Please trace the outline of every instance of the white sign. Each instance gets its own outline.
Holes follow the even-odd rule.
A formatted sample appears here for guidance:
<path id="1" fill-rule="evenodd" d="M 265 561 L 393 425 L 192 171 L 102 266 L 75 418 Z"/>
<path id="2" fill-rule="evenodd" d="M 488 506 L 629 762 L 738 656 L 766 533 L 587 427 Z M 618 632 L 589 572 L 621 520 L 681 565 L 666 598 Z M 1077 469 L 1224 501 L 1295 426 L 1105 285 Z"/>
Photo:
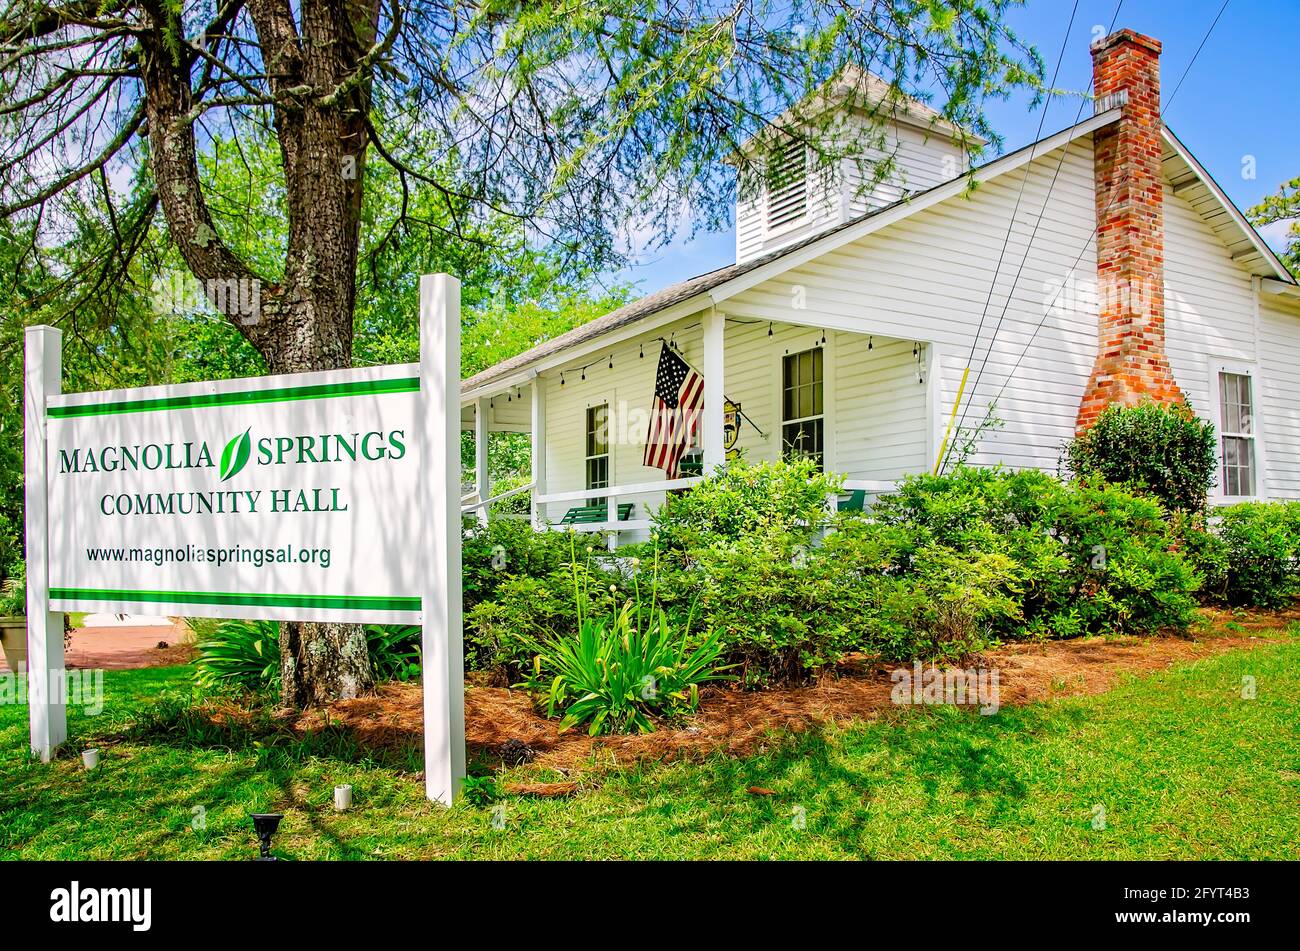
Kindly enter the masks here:
<path id="1" fill-rule="evenodd" d="M 48 402 L 47 461 L 50 521 L 50 592 L 53 609 L 299 620 L 412 621 L 419 620 L 419 367 L 412 365 L 51 397 Z"/>
<path id="2" fill-rule="evenodd" d="M 67 736 L 61 611 L 75 610 L 287 620 L 421 623 L 426 795 L 450 805 L 465 774 L 459 444 L 459 282 L 444 274 L 420 279 L 420 364 L 95 393 L 61 394 L 61 332 L 48 326 L 27 328 L 24 390 L 29 720 L 32 750 L 47 762 Z"/>

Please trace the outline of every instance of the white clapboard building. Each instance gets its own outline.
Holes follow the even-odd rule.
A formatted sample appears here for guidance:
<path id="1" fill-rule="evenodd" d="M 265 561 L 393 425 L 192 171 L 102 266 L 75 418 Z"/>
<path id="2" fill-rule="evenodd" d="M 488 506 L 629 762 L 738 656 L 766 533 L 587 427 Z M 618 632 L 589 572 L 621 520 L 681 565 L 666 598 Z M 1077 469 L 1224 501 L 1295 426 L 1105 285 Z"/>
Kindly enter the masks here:
<path id="1" fill-rule="evenodd" d="M 533 439 L 533 514 L 538 524 L 578 520 L 584 528 L 639 536 L 656 504 L 738 451 L 753 462 L 808 452 L 869 497 L 909 474 L 934 470 L 952 427 L 969 434 L 993 413 L 1002 425 L 983 430 L 968 462 L 1056 470 L 1061 447 L 1107 404 L 1184 398 L 1218 428 L 1222 459 L 1215 500 L 1300 498 L 1300 285 L 1160 117 L 1159 41 L 1124 30 L 1093 44 L 1095 103 L 1089 117 L 1036 143 L 969 170 L 955 130 L 921 102 L 889 103 L 883 149 L 895 156 L 895 170 L 881 183 L 865 188 L 852 160 L 826 170 L 798 140 L 767 150 L 770 184 L 737 205 L 737 263 L 665 288 L 477 374 L 462 385 L 462 425 L 479 433 L 477 489 L 465 509 L 480 512 L 489 498 L 484 435 L 493 431 L 529 432 Z M 665 340 L 693 373 L 699 396 L 683 393 L 679 409 L 699 422 L 677 472 L 646 464 L 658 368 Z M 846 73 L 816 97 L 816 108 L 839 110 L 834 126 L 866 121 L 861 111 L 886 84 L 864 74 Z"/>

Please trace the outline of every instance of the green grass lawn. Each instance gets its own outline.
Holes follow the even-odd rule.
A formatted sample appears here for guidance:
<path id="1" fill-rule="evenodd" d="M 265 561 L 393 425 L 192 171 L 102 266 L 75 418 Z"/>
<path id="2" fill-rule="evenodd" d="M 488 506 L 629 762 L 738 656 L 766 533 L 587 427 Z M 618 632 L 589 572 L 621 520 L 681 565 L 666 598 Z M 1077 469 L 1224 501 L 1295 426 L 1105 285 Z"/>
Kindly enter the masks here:
<path id="1" fill-rule="evenodd" d="M 1125 682 L 1106 694 L 1013 708 L 988 718 L 949 708 L 903 711 L 888 720 L 785 739 L 755 757 L 591 771 L 585 791 L 567 800 L 505 799 L 494 805 L 430 806 L 414 776 L 419 754 L 383 763 L 366 758 L 344 737 L 326 735 L 295 742 L 156 730 L 131 737 L 123 730 L 145 710 L 178 708 L 159 699 L 188 691 L 185 667 L 107 674 L 106 710 L 98 717 L 69 716 L 76 750 L 89 737 L 115 737 L 98 772 L 85 773 L 71 756 L 45 766 L 26 758 L 26 707 L 0 706 L 0 856 L 32 859 L 247 858 L 256 851 L 246 815 L 257 810 L 285 812 L 276 852 L 297 859 L 421 858 L 1004 858 L 1035 859 L 1300 858 L 1300 701 L 1300 642 L 1292 640 L 1246 652 L 1234 652 Z M 354 785 L 357 809 L 340 815 L 330 808 L 331 788 L 342 781 Z M 1241 699 L 1244 676 L 1256 678 L 1257 698 Z M 750 785 L 772 789 L 770 798 L 747 794 Z"/>

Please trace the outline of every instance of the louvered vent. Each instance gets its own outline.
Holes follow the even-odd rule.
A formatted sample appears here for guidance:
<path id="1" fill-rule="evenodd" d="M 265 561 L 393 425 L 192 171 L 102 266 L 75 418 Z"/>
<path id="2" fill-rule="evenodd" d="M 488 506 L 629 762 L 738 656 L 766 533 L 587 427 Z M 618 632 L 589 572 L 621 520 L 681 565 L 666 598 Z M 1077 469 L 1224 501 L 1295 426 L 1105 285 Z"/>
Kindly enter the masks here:
<path id="1" fill-rule="evenodd" d="M 784 143 L 775 150 L 768 167 L 767 196 L 767 229 L 774 229 L 798 220 L 806 214 L 808 201 L 807 162 L 805 145 L 802 141 L 792 140 Z"/>

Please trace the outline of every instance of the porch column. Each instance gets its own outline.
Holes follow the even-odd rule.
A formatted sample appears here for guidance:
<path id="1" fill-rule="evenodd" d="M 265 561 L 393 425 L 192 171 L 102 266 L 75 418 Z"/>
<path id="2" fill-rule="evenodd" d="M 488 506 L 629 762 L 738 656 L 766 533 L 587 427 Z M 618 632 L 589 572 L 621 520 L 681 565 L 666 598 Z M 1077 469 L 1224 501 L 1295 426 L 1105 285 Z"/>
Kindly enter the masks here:
<path id="1" fill-rule="evenodd" d="M 480 397 L 476 402 L 475 415 L 475 465 L 476 489 L 480 503 L 486 501 L 490 496 L 490 483 L 488 465 L 489 420 L 490 406 L 488 399 Z M 477 510 L 479 524 L 486 525 L 488 521 L 488 513 L 487 506 L 481 505 Z"/>
<path id="2" fill-rule="evenodd" d="M 724 367 L 725 315 L 710 307 L 703 315 L 703 352 L 704 400 L 701 422 L 703 447 L 703 462 L 704 474 L 708 475 L 725 462 L 725 450 L 723 445 L 724 403 Z"/>
<path id="3" fill-rule="evenodd" d="M 545 412 L 544 381 L 539 375 L 532 378 L 531 385 L 531 472 L 533 485 L 532 496 L 532 522 L 535 530 L 542 528 L 545 516 L 545 506 L 537 502 L 537 498 L 546 493 L 546 465 Z"/>

